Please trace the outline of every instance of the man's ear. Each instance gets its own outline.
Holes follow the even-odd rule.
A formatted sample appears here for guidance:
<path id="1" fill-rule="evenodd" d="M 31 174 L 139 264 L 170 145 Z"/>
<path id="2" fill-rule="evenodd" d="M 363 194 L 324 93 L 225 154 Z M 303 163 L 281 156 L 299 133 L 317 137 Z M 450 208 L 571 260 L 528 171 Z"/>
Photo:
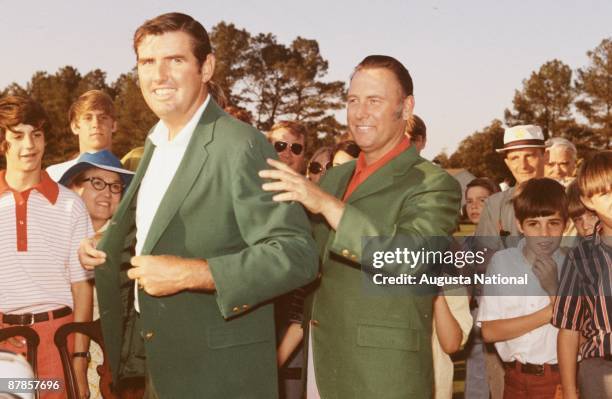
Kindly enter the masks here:
<path id="1" fill-rule="evenodd" d="M 516 218 L 515 217 L 515 222 L 517 226 L 517 227 L 521 234 L 524 234 L 521 222 Z"/>
<path id="2" fill-rule="evenodd" d="M 213 78 L 216 62 L 215 55 L 211 53 L 206 56 L 206 58 L 202 64 L 200 71 L 202 76 L 202 82 L 205 83 L 209 82 Z"/>
<path id="3" fill-rule="evenodd" d="M 117 130 L 118 125 L 116 120 L 114 120 L 113 123 L 111 130 L 112 133 L 115 133 Z"/>
<path id="4" fill-rule="evenodd" d="M 411 96 L 408 96 L 404 99 L 402 107 L 401 116 L 404 121 L 409 121 L 413 113 L 415 102 L 414 96 L 410 95 Z"/>
<path id="5" fill-rule="evenodd" d="M 70 127 L 73 134 L 78 136 L 79 134 L 79 127 L 77 123 L 73 121 L 73 122 L 70 123 Z"/>

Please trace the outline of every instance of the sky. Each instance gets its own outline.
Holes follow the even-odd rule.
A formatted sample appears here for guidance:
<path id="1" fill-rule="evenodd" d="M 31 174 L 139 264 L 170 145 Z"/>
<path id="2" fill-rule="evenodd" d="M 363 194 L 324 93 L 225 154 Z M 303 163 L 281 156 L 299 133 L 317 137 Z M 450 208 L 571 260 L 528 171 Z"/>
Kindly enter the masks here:
<path id="1" fill-rule="evenodd" d="M 463 138 L 486 126 L 495 118 L 503 119 L 503 109 L 511 107 L 514 92 L 530 74 L 545 62 L 557 58 L 576 69 L 588 64 L 586 52 L 594 48 L 606 37 L 612 37 L 612 0 L 575 1 L 560 0 L 516 1 L 486 0 L 379 1 L 375 0 L 314 0 L 298 2 L 274 0 L 244 1 L 231 0 L 215 1 L 108 0 L 103 2 L 62 0 L 52 2 L 0 0 L 0 89 L 13 82 L 25 85 L 35 71 L 55 72 L 61 66 L 72 65 L 83 74 L 97 67 L 106 72 L 109 84 L 136 64 L 131 45 L 132 33 L 142 22 L 164 12 L 178 11 L 190 14 L 209 29 L 220 21 L 229 22 L 252 33 L 271 32 L 283 43 L 288 44 L 298 36 L 317 40 L 323 57 L 330 63 L 326 80 L 347 80 L 353 67 L 368 54 L 387 54 L 399 59 L 408 69 L 413 77 L 416 103 L 415 112 L 427 123 L 428 143 L 422 155 L 429 159 L 444 150 L 451 154 Z M 338 112 L 338 119 L 345 124 L 346 112 Z"/>

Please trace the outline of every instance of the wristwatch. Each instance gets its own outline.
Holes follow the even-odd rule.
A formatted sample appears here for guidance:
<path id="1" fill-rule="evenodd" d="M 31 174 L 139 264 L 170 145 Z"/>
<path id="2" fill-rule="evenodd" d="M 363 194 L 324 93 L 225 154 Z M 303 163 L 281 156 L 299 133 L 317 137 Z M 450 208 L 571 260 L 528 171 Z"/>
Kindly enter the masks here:
<path id="1" fill-rule="evenodd" d="M 73 358 L 82 357 L 82 358 L 86 358 L 88 362 L 92 359 L 91 358 L 90 352 L 74 352 L 72 355 Z"/>

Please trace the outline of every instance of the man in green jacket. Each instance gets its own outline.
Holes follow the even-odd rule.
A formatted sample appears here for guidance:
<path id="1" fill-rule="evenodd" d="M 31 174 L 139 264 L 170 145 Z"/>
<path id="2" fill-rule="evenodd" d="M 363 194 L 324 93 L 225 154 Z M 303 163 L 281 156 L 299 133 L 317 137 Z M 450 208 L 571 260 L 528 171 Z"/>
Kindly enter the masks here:
<path id="1" fill-rule="evenodd" d="M 367 266 L 362 247 L 363 237 L 378 237 L 382 246 L 399 237 L 406 237 L 411 244 L 409 250 L 434 249 L 429 243 L 439 244 L 441 240 L 432 237 L 448 236 L 455 228 L 460 206 L 461 195 L 459 184 L 443 170 L 420 157 L 405 135 L 406 122 L 412 115 L 414 104 L 412 80 L 406 68 L 396 59 L 386 56 L 368 56 L 357 66 L 350 81 L 347 110 L 349 129 L 362 152 L 357 160 L 331 169 L 324 178 L 320 188 L 275 160 L 267 160 L 275 169 L 260 172 L 260 176 L 274 180 L 264 184 L 263 189 L 280 192 L 273 198 L 278 201 L 300 201 L 314 216 L 314 233 L 320 252 L 322 277 L 318 286 L 307 300 L 306 308 L 308 356 L 307 381 L 307 398 L 312 399 L 431 398 L 433 384 L 431 343 L 432 325 L 432 295 L 391 294 L 374 295 L 365 291 L 361 267 Z M 392 275 L 418 273 L 426 269 L 422 264 L 414 268 L 406 264 L 386 265 L 385 272 Z"/>
<path id="2" fill-rule="evenodd" d="M 209 95 L 207 85 L 214 73 L 215 62 L 207 33 L 200 23 L 185 14 L 169 13 L 145 22 L 135 33 L 134 39 L 139 81 L 145 102 L 160 119 L 147 138 L 142 159 L 133 180 L 97 249 L 94 241 L 86 240 L 81 245 L 80 256 L 83 266 L 95 269 L 100 312 L 107 353 L 116 385 L 127 377 L 147 374 L 147 397 L 172 398 L 273 398 L 278 397 L 273 309 L 269 300 L 314 280 L 317 270 L 317 254 L 305 213 L 298 204 L 277 204 L 262 188 L 257 171 L 265 168 L 265 158 L 277 156 L 263 134 L 224 113 Z M 129 250 L 135 246 L 135 257 Z"/>

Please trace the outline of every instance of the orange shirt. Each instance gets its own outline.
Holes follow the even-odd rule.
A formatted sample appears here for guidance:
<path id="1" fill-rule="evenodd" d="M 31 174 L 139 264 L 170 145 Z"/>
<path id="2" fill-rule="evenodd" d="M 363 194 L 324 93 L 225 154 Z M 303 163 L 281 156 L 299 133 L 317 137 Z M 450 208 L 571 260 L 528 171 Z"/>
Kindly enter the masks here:
<path id="1" fill-rule="evenodd" d="M 345 202 L 357 188 L 361 184 L 371 175 L 410 147 L 410 141 L 406 136 L 396 147 L 395 147 L 385 154 L 382 158 L 367 166 L 365 159 L 364 152 L 362 151 L 357 159 L 355 171 L 349 183 L 342 200 Z"/>

